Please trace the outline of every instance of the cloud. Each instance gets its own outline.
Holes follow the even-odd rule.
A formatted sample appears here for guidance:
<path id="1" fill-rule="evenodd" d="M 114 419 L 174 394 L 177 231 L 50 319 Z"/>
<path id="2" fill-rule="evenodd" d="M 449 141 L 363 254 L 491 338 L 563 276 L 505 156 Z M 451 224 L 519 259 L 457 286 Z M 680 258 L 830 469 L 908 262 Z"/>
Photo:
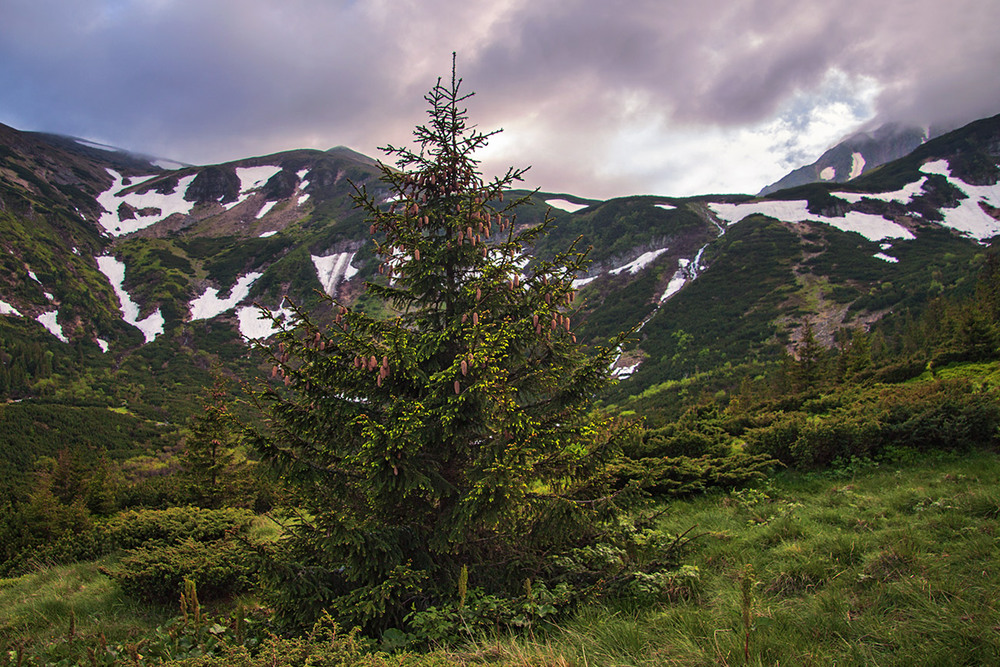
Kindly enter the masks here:
<path id="1" fill-rule="evenodd" d="M 505 127 L 486 155 L 488 169 L 532 164 L 531 185 L 596 197 L 652 190 L 664 194 L 757 189 L 817 155 L 863 122 L 959 123 L 1000 112 L 1000 91 L 994 71 L 1000 52 L 993 28 L 1000 18 L 1000 4 L 989 0 L 888 0 L 851 7 L 817 0 L 699 0 L 636 0 L 626 4 L 581 0 L 497 0 L 488 4 L 448 0 L 154 0 L 7 0 L 0 29 L 0 120 L 20 128 L 63 132 L 187 161 L 210 163 L 298 147 L 327 148 L 341 143 L 377 156 L 376 146 L 407 141 L 413 125 L 426 119 L 422 97 L 439 76 L 450 76 L 451 52 L 458 51 L 459 73 L 478 95 L 468 102 L 472 118 L 484 128 Z"/>

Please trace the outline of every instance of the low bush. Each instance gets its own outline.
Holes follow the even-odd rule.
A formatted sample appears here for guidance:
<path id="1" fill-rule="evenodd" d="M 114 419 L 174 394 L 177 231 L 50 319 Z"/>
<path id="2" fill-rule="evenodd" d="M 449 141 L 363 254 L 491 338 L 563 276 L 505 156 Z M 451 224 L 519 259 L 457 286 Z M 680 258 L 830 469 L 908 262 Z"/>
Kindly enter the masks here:
<path id="1" fill-rule="evenodd" d="M 176 507 L 163 510 L 132 510 L 120 513 L 107 520 L 76 532 L 68 532 L 48 543 L 19 551 L 0 565 L 0 574 L 19 574 L 38 564 L 61 564 L 95 559 L 122 549 L 131 549 L 153 544 L 163 547 L 190 539 L 199 542 L 214 542 L 232 535 L 244 534 L 255 516 L 248 510 L 229 508 L 214 510 L 191 507 Z"/>
<path id="2" fill-rule="evenodd" d="M 861 390 L 845 391 L 833 400 L 824 401 L 826 411 L 812 411 L 808 403 L 787 412 L 772 412 L 742 433 L 749 453 L 769 455 L 789 465 L 809 468 L 827 466 L 838 460 L 857 458 L 877 458 L 893 447 L 905 446 L 920 451 L 934 450 L 964 450 L 995 445 L 1000 427 L 1000 402 L 996 391 L 979 387 L 964 379 L 890 386 L 879 385 Z"/>
<path id="3" fill-rule="evenodd" d="M 219 540 L 199 542 L 190 538 L 169 546 L 141 547 L 133 550 L 121 560 L 117 566 L 101 570 L 117 582 L 127 594 L 145 601 L 166 602 L 177 599 L 185 580 L 194 581 L 203 600 L 228 598 L 248 590 L 254 582 L 253 554 L 248 544 L 235 540 Z"/>

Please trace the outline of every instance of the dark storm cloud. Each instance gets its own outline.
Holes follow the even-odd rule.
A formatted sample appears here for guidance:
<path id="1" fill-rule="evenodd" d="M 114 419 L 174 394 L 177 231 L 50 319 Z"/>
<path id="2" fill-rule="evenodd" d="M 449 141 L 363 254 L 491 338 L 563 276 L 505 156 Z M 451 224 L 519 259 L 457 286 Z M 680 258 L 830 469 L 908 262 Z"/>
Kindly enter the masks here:
<path id="1" fill-rule="evenodd" d="M 283 0 L 0 0 L 0 120 L 16 127 L 69 133 L 193 162 L 211 162 L 297 147 L 345 144 L 374 155 L 376 145 L 405 142 L 414 123 L 424 120 L 422 95 L 440 75 L 449 75 L 450 52 L 458 51 L 460 74 L 478 94 L 468 105 L 483 129 L 507 126 L 503 155 L 520 165 L 533 163 L 532 182 L 545 188 L 605 194 L 662 187 L 668 174 L 689 169 L 682 155 L 673 163 L 665 156 L 681 147 L 675 133 L 703 132 L 715 137 L 783 115 L 789 128 L 809 126 L 809 112 L 818 104 L 842 102 L 862 119 L 866 102 L 853 99 L 857 89 L 877 87 L 883 92 L 871 102 L 880 119 L 954 123 L 1000 112 L 1000 89 L 994 69 L 1000 58 L 1000 41 L 994 37 L 1000 6 L 995 0 L 883 0 L 877 3 L 764 0 L 733 2 L 729 0 L 601 2 L 594 0 L 497 0 L 489 3 L 448 0 Z M 650 163 L 616 171 L 608 165 L 635 141 Z M 798 158 L 811 144 L 786 138 L 775 145 Z"/>

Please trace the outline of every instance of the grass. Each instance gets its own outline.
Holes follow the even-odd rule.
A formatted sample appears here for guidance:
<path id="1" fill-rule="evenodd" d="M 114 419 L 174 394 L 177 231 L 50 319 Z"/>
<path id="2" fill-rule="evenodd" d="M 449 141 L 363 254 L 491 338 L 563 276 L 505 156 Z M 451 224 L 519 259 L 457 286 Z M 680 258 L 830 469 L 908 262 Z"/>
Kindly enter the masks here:
<path id="1" fill-rule="evenodd" d="M 40 645 L 70 633 L 71 624 L 77 637 L 95 637 L 103 633 L 109 641 L 122 641 L 149 631 L 175 613 L 175 609 L 160 608 L 138 603 L 124 595 L 113 581 L 99 571 L 101 567 L 112 565 L 116 557 L 108 557 L 97 561 L 51 567 L 15 578 L 0 579 L 0 646 L 26 640 Z"/>
<path id="2" fill-rule="evenodd" d="M 781 474 L 759 488 L 708 495 L 667 504 L 660 528 L 674 534 L 693 527 L 699 535 L 682 556 L 685 590 L 649 604 L 613 600 L 585 607 L 559 625 L 524 636 L 484 639 L 464 647 L 408 658 L 402 664 L 598 667 L 681 665 L 1000 665 L 1000 455 L 985 452 L 963 455 L 939 454 L 899 463 L 859 464 L 818 474 Z M 80 637 L 104 632 L 111 641 L 139 637 L 177 611 L 173 609 L 156 610 L 127 600 L 97 568 L 112 563 L 108 560 L 58 567 L 0 582 L 0 639 L 26 638 L 43 643 L 67 635 L 72 613 Z M 255 528 L 263 538 L 274 538 L 275 526 L 262 521 Z"/>
<path id="3" fill-rule="evenodd" d="M 506 640 L 509 655 L 559 656 L 565 665 L 594 667 L 628 665 L 965 665 L 1000 664 L 1000 559 L 1000 459 L 994 454 L 978 454 L 961 458 L 945 457 L 902 468 L 886 465 L 858 472 L 836 471 L 822 475 L 783 475 L 762 489 L 709 496 L 671 504 L 662 528 L 678 533 L 694 525 L 702 535 L 685 556 L 685 562 L 697 566 L 701 575 L 694 599 L 631 610 L 607 606 L 586 608 L 540 641 Z M 741 574 L 753 571 L 749 660 L 745 659 Z M 503 664 L 534 664 L 529 660 Z"/>

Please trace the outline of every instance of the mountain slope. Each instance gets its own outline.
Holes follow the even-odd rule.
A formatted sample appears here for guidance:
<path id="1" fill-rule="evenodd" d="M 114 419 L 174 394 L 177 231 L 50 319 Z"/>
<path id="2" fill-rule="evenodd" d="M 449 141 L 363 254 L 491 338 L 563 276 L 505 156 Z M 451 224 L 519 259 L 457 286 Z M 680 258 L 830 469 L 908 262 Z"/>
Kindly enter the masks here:
<path id="1" fill-rule="evenodd" d="M 825 152 L 813 163 L 794 170 L 776 182 L 763 188 L 757 196 L 763 196 L 785 189 L 816 182 L 829 182 L 842 183 L 853 179 L 867 171 L 908 154 L 928 139 L 928 129 L 888 123 L 871 132 L 863 132 L 852 135 Z"/>
<path id="2" fill-rule="evenodd" d="M 274 329 L 253 304 L 262 304 L 281 317 L 294 303 L 324 318 L 323 292 L 372 311 L 385 309 L 364 291 L 365 280 L 381 280 L 367 223 L 350 200 L 355 187 L 365 188 L 390 204 L 377 161 L 340 146 L 328 151 L 296 150 L 209 166 L 167 164 L 65 137 L 27 133 L 0 126 L 0 334 L 8 350 L 38 344 L 56 355 L 55 374 L 66 378 L 47 385 L 56 397 L 69 395 L 63 383 L 86 375 L 129 378 L 142 387 L 131 401 L 138 405 L 175 400 L 168 388 L 203 382 L 212 363 L 247 364 L 245 338 L 267 337 Z M 582 297 L 574 323 L 583 340 L 601 340 L 620 330 L 636 327 L 636 346 L 619 359 L 616 370 L 624 394 L 714 368 L 772 361 L 794 344 L 807 320 L 828 345 L 839 329 L 865 326 L 895 310 L 919 306 L 936 295 L 970 289 L 985 247 L 999 231 L 1000 118 L 994 116 L 927 142 L 905 157 L 872 169 L 847 183 L 813 183 L 755 198 L 743 195 L 678 198 L 635 196 L 596 202 L 566 194 L 518 192 L 534 205 L 522 208 L 516 224 L 535 225 L 550 217 L 549 232 L 527 258 L 527 268 L 575 242 L 592 260 L 587 272 L 575 278 Z M 42 378 L 30 374 L 10 396 L 37 395 Z M 897 131 L 898 147 L 913 139 Z"/>

